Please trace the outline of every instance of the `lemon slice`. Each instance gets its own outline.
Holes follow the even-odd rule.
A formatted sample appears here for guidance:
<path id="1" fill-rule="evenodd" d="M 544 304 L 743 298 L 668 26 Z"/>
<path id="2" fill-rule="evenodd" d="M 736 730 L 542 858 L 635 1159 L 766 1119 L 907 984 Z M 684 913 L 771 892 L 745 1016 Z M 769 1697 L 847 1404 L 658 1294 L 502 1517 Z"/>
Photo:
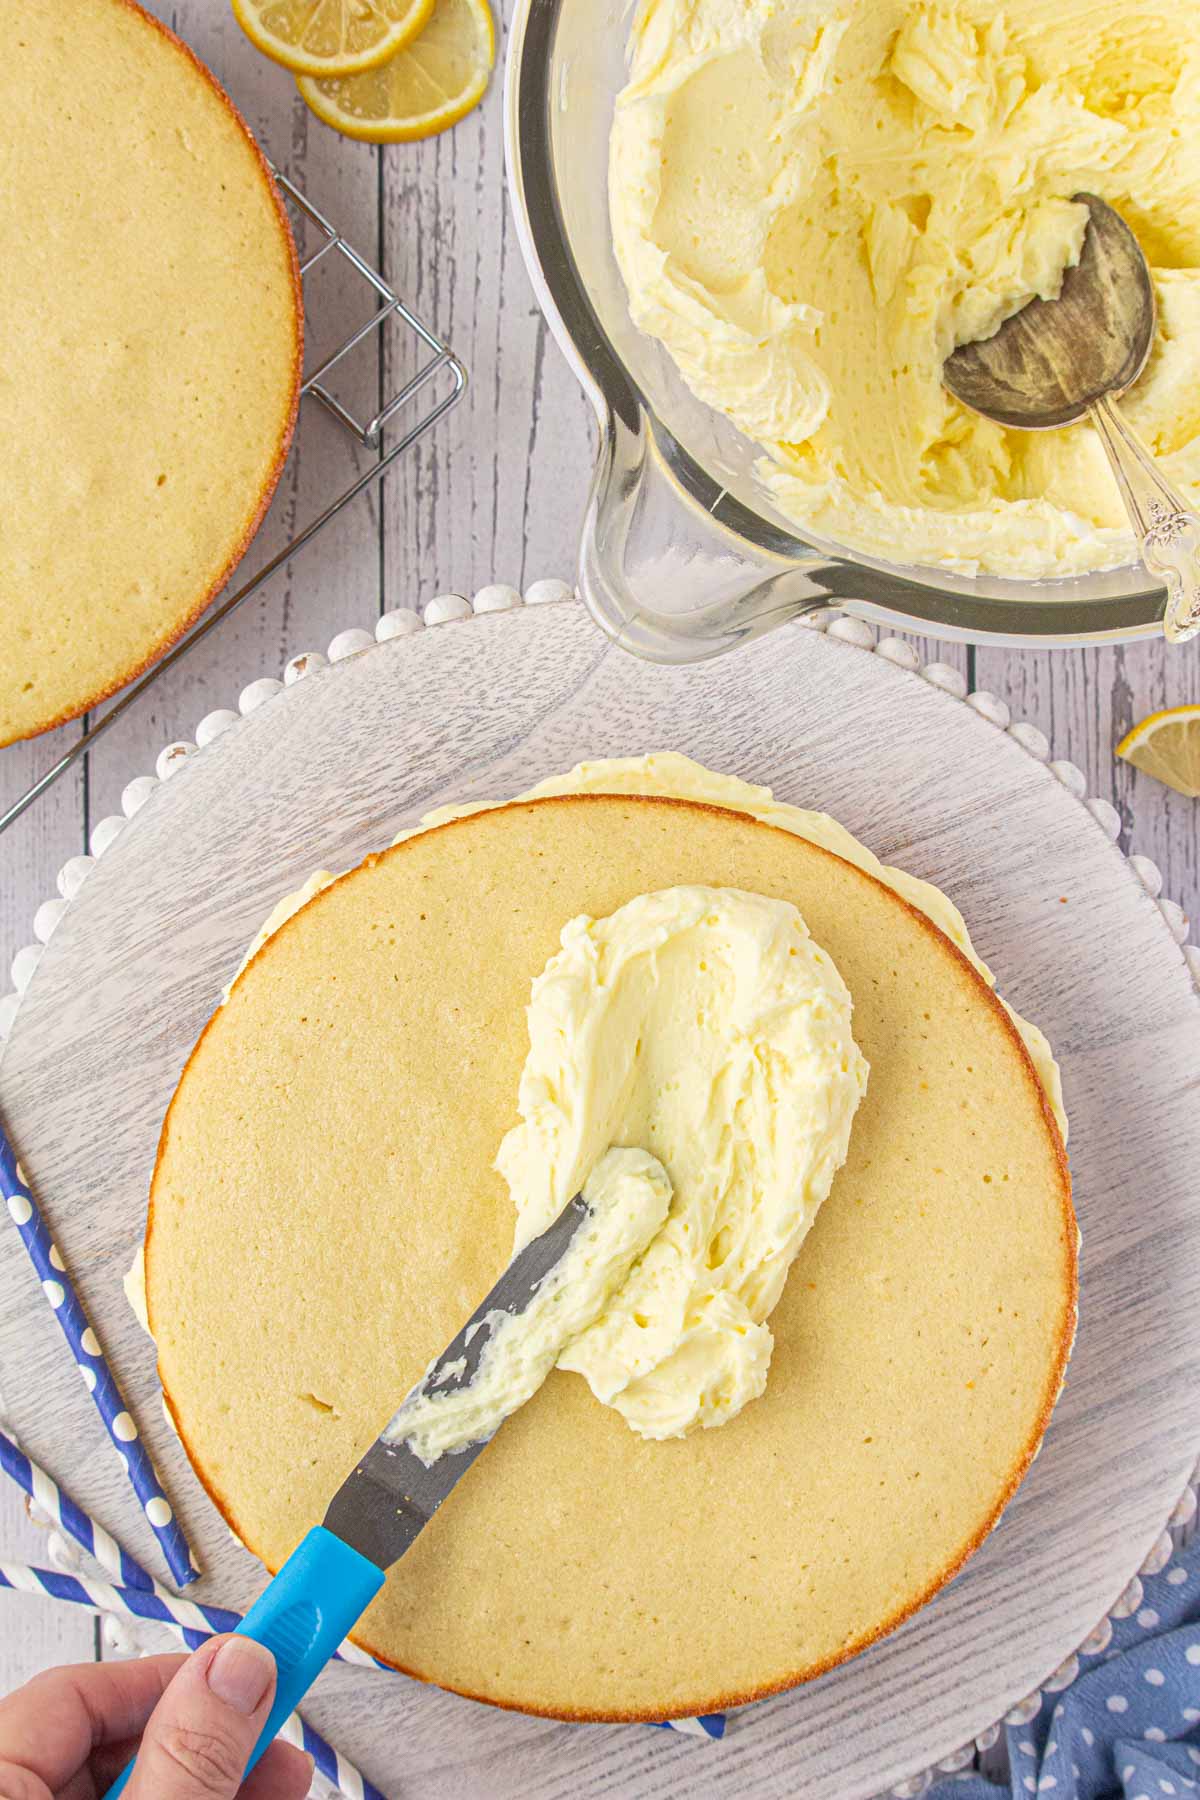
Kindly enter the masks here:
<path id="1" fill-rule="evenodd" d="M 435 0 L 432 13 L 422 32 L 383 65 L 356 76 L 321 79 L 298 76 L 298 86 L 306 103 L 319 118 L 348 136 L 375 142 L 408 141 L 429 137 L 452 126 L 477 104 L 486 91 L 495 53 L 494 23 L 486 0 Z"/>
<path id="2" fill-rule="evenodd" d="M 1154 779 L 1191 798 L 1200 798 L 1200 705 L 1184 705 L 1152 714 L 1132 729 L 1118 744 L 1116 754 Z"/>
<path id="3" fill-rule="evenodd" d="M 434 0 L 232 0 L 233 12 L 243 31 L 259 49 L 294 73 L 315 76 L 351 76 L 386 61 L 421 31 L 433 9 Z"/>

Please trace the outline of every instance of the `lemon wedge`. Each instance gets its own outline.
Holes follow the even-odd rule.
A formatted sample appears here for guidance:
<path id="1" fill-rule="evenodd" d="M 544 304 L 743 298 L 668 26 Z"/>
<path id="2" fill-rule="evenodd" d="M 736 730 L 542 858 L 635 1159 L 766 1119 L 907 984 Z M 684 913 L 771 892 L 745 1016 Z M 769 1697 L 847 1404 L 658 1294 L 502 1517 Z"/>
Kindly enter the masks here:
<path id="1" fill-rule="evenodd" d="M 1184 705 L 1151 714 L 1132 729 L 1117 745 L 1116 755 L 1152 778 L 1191 798 L 1200 798 L 1200 705 Z"/>
<path id="2" fill-rule="evenodd" d="M 433 11 L 421 32 L 383 65 L 354 76 L 320 79 L 299 75 L 296 82 L 306 103 L 319 118 L 350 137 L 376 142 L 410 141 L 428 137 L 451 127 L 478 103 L 486 91 L 495 56 L 494 24 L 487 0 L 434 0 Z"/>
<path id="3" fill-rule="evenodd" d="M 233 12 L 242 30 L 261 51 L 296 74 L 337 77 L 354 75 L 386 61 L 421 31 L 432 13 L 434 0 L 232 0 Z"/>

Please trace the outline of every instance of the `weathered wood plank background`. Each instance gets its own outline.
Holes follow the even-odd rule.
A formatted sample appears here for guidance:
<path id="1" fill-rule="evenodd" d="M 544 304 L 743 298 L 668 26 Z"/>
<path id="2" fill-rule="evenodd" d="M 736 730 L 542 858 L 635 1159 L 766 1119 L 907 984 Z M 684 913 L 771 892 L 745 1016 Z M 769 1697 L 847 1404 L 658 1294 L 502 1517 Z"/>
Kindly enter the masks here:
<path id="1" fill-rule="evenodd" d="M 369 625 L 384 608 L 423 604 L 442 590 L 470 593 L 493 578 L 521 587 L 543 575 L 570 576 L 594 443 L 590 410 L 541 319 L 521 263 L 504 193 L 499 83 L 479 110 L 450 134 L 424 144 L 377 149 L 344 141 L 309 116 L 288 75 L 249 48 L 224 5 L 210 0 L 151 1 L 152 8 L 181 33 L 222 77 L 267 150 L 465 359 L 472 380 L 466 399 L 368 496 L 174 673 L 0 843 L 0 972 L 31 935 L 33 910 L 55 891 L 55 872 L 68 857 L 85 849 L 96 821 L 118 810 L 126 781 L 153 769 L 158 751 L 215 707 L 234 704 L 242 686 L 349 625 Z M 1124 822 L 1127 846 L 1153 858 L 1163 871 L 1166 892 L 1191 912 L 1200 901 L 1200 842 L 1196 806 L 1114 763 L 1111 746 L 1132 721 L 1158 707 L 1200 698 L 1197 652 L 1168 653 L 1160 644 L 1071 653 L 921 647 L 922 653 L 955 663 L 1047 733 L 1055 753 L 1083 767 L 1090 792 L 1111 798 Z M 93 1622 L 35 1599 L 5 1596 L 0 1632 L 0 1692 L 47 1664 L 102 1654 Z M 350 474 L 355 458 L 330 420 L 308 414 L 254 559 L 281 544 Z M 364 304 L 362 291 L 350 276 L 328 268 L 312 290 L 313 348 L 319 352 L 340 337 Z M 394 385 L 412 351 L 395 337 L 359 352 L 340 389 L 364 408 Z M 49 764 L 79 729 L 70 725 L 52 736 L 0 753 L 0 810 Z M 44 1559 L 44 1536 L 33 1531 L 11 1490 L 0 1490 L 0 1555 Z"/>

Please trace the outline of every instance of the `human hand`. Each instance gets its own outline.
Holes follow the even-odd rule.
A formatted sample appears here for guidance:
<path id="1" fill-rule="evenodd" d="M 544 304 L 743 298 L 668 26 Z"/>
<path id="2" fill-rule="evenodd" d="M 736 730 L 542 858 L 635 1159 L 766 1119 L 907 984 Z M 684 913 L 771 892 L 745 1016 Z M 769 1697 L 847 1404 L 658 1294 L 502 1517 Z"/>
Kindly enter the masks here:
<path id="1" fill-rule="evenodd" d="M 191 1656 L 163 1655 L 134 1661 L 70 1666 L 43 1673 L 0 1702 L 0 1800 L 98 1800 L 136 1752 L 138 1763 L 125 1790 L 126 1800 L 303 1800 L 309 1791 L 313 1764 L 309 1755 L 276 1739 L 248 1779 L 242 1773 L 270 1709 L 276 1686 L 275 1660 L 266 1648 L 243 1636 L 211 1639 Z"/>

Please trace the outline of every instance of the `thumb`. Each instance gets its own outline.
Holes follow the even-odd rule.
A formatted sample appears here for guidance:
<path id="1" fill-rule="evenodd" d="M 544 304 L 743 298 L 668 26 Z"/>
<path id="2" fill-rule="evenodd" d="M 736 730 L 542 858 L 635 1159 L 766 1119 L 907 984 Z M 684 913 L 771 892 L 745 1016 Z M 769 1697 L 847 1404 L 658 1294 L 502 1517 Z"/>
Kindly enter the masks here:
<path id="1" fill-rule="evenodd" d="M 270 1711 L 276 1685 L 276 1664 L 270 1650 L 244 1635 L 213 1639 L 194 1653 L 173 1678 L 148 1721 L 126 1793 L 129 1800 L 236 1800 L 248 1759 Z"/>

